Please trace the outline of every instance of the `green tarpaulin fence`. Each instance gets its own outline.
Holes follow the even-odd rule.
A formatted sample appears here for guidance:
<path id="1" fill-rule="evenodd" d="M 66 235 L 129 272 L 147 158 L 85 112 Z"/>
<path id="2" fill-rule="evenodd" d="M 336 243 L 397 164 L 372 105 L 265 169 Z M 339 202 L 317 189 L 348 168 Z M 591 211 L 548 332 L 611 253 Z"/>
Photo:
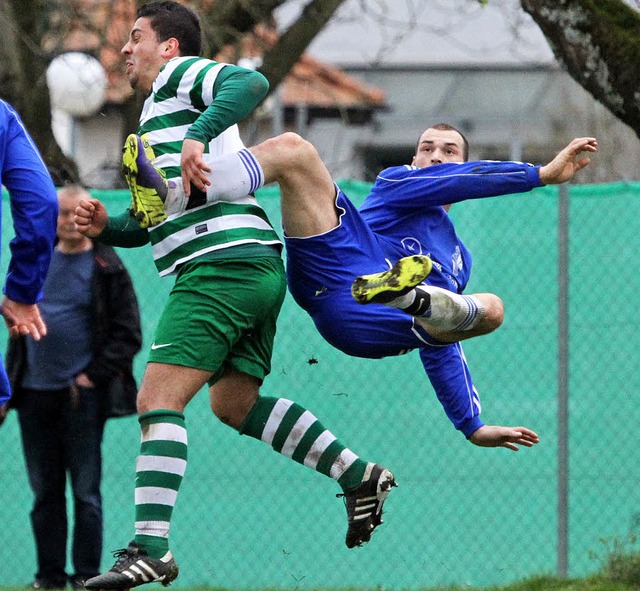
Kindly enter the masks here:
<path id="1" fill-rule="evenodd" d="M 597 569 L 607 550 L 602 540 L 625 540 L 640 524 L 639 410 L 638 331 L 638 250 L 640 246 L 640 183 L 571 186 L 563 215 L 556 186 L 526 194 L 461 203 L 450 209 L 459 233 L 475 256 L 469 292 L 490 291 L 502 296 L 507 316 L 497 332 L 463 344 L 481 398 L 485 423 L 532 427 L 542 437 L 539 446 L 514 453 L 503 449 L 482 449 L 469 444 L 448 422 L 415 354 L 375 361 L 349 358 L 321 340 L 310 320 L 288 295 L 280 320 L 272 373 L 263 387 L 264 394 L 292 398 L 310 409 L 357 454 L 393 468 L 399 483 L 386 506 L 385 522 L 367 546 L 348 551 L 343 543 L 347 517 L 335 483 L 272 452 L 265 444 L 240 436 L 214 419 L 203 390 L 186 410 L 191 457 L 174 516 L 170 542 L 182 572 L 174 587 L 216 586 L 237 589 L 393 588 L 409 589 L 448 584 L 494 585 L 557 570 L 563 549 L 569 574 L 576 577 Z M 14 412 L 0 430 L 0 565 L 0 586 L 21 586 L 32 580 L 36 560 L 29 520 L 31 501 Z M 105 569 L 113 565 L 109 551 L 125 546 L 133 535 L 133 481 L 139 434 L 135 417 L 109 421 L 104 442 Z M 173 280 L 157 277 L 148 247 L 120 252 L 132 274 L 142 307 L 145 345 L 134 366 L 140 379 L 156 321 Z M 558 384 L 564 381 L 568 397 L 566 453 L 568 514 L 558 517 L 559 481 Z M 267 187 L 257 196 L 279 229 L 278 191 Z M 95 192 L 113 213 L 127 206 L 126 192 Z M 7 265 L 11 222 L 6 197 L 3 204 L 3 270 Z M 357 203 L 368 193 L 368 184 L 348 181 L 341 186 Z"/>

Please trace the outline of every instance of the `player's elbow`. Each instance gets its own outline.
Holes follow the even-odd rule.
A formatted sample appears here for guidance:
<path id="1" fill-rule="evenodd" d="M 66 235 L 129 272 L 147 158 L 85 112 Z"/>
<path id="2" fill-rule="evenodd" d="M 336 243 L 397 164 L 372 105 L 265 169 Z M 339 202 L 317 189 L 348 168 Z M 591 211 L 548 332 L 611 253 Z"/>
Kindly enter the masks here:
<path id="1" fill-rule="evenodd" d="M 488 332 L 492 332 L 502 325 L 504 318 L 504 305 L 502 301 L 498 296 L 491 294 L 491 297 L 485 306 L 485 311 L 484 320 L 487 326 Z"/>

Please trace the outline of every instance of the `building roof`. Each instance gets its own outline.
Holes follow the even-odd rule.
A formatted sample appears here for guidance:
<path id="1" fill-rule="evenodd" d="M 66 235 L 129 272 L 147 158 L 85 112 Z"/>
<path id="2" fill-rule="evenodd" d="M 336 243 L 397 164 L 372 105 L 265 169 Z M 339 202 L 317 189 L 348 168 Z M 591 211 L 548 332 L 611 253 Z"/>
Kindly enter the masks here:
<path id="1" fill-rule="evenodd" d="M 305 54 L 301 56 L 286 79 L 282 92 L 282 101 L 286 104 L 296 104 L 301 103 L 318 106 L 332 107 L 337 105 L 351 107 L 360 105 L 375 107 L 382 107 L 385 103 L 385 94 L 382 90 L 364 84 L 356 78 L 347 74 L 339 68 L 327 65 Z"/>

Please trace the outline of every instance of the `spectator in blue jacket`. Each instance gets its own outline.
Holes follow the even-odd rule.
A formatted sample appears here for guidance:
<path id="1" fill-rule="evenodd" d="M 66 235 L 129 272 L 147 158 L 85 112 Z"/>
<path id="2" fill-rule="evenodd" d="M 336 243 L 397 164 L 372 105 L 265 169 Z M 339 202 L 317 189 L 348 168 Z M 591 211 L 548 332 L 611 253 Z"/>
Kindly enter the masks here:
<path id="1" fill-rule="evenodd" d="M 46 327 L 40 315 L 37 303 L 42 297 L 42 289 L 52 255 L 57 222 L 58 202 L 55 187 L 37 148 L 16 111 L 5 101 L 0 100 L 0 183 L 8 190 L 15 236 L 10 243 L 11 256 L 3 292 L 1 312 L 12 338 L 22 335 L 31 335 L 36 341 L 46 334 Z M 4 404 L 11 396 L 6 370 L 0 361 L 0 421 L 4 415 Z"/>

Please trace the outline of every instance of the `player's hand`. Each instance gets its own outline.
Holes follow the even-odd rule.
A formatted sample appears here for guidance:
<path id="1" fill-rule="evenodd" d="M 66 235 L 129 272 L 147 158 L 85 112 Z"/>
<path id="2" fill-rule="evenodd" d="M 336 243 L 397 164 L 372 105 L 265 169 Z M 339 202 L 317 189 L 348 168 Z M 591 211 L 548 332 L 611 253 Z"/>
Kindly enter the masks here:
<path id="1" fill-rule="evenodd" d="M 205 163 L 202 157 L 205 148 L 204 144 L 196 140 L 186 138 L 183 142 L 181 154 L 181 169 L 184 191 L 187 197 L 190 196 L 191 182 L 199 190 L 206 192 L 206 188 L 210 183 L 206 174 L 212 171 Z"/>
<path id="2" fill-rule="evenodd" d="M 85 388 L 95 388 L 95 385 L 89 377 L 84 373 L 80 373 L 75 377 L 74 382 L 78 387 Z"/>
<path id="3" fill-rule="evenodd" d="M 2 315 L 9 330 L 9 334 L 11 338 L 16 338 L 22 335 L 31 335 L 37 341 L 47 334 L 46 325 L 42 319 L 37 304 L 26 304 L 12 300 L 5 296 L 2 298 L 1 311 Z"/>
<path id="4" fill-rule="evenodd" d="M 574 138 L 550 163 L 541 167 L 539 171 L 541 182 L 545 184 L 559 184 L 569 180 L 581 169 L 589 165 L 591 159 L 587 156 L 583 157 L 578 157 L 585 152 L 593 153 L 597 152 L 597 140 L 592 137 Z"/>
<path id="5" fill-rule="evenodd" d="M 75 211 L 74 222 L 79 233 L 91 238 L 99 236 L 106 226 L 108 219 L 108 214 L 106 209 L 102 203 L 96 199 L 81 199 Z"/>
<path id="6" fill-rule="evenodd" d="M 510 427 L 483 425 L 469 437 L 469 441 L 474 444 L 481 447 L 504 447 L 513 451 L 518 451 L 518 445 L 527 447 L 531 447 L 539 442 L 539 436 L 533 431 L 523 427 Z"/>

